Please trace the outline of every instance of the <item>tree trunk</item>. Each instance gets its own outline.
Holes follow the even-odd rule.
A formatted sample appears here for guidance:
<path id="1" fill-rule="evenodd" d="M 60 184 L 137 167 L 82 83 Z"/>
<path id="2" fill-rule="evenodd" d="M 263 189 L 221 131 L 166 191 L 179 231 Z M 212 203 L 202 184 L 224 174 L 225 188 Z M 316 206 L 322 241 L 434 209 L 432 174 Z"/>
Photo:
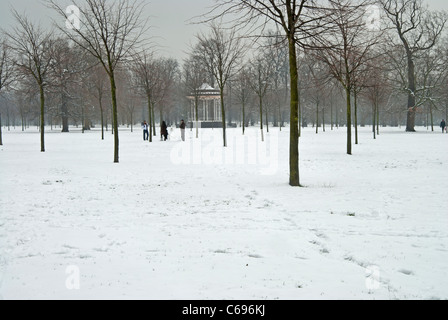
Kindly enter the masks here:
<path id="1" fill-rule="evenodd" d="M 325 132 L 326 132 L 325 121 L 325 106 L 322 110 L 322 131 Z"/>
<path id="2" fill-rule="evenodd" d="M 101 139 L 104 140 L 104 113 L 102 101 L 102 97 L 100 95 L 99 100 L 100 111 L 101 123 Z"/>
<path id="3" fill-rule="evenodd" d="M 242 130 L 244 136 L 245 133 L 246 122 L 245 109 L 245 104 L 243 101 L 242 106 Z"/>
<path id="4" fill-rule="evenodd" d="M 151 106 L 151 111 L 152 125 L 153 131 L 152 133 L 155 138 L 157 135 L 155 123 L 155 110 L 153 102 Z M 151 132 L 150 133 L 151 135 Z"/>
<path id="5" fill-rule="evenodd" d="M 262 142 L 264 142 L 263 124 L 263 120 L 262 99 L 261 95 L 259 95 L 259 101 L 260 122 L 261 138 Z"/>
<path id="6" fill-rule="evenodd" d="M 224 87 L 222 86 L 220 86 L 221 104 L 222 121 L 223 129 L 223 146 L 226 147 L 227 147 L 226 128 L 226 117 L 224 105 Z"/>
<path id="7" fill-rule="evenodd" d="M 41 148 L 41 152 L 45 152 L 45 102 L 44 89 L 42 84 L 40 84 L 40 101 L 41 107 L 40 105 L 41 113 L 40 126 Z"/>
<path id="8" fill-rule="evenodd" d="M 200 138 L 199 137 L 199 116 L 198 112 L 199 108 L 198 109 L 199 101 L 198 97 L 195 97 L 195 114 L 196 130 L 196 139 Z"/>
<path id="9" fill-rule="evenodd" d="M 407 121 L 407 125 L 406 132 L 415 132 L 416 105 L 416 100 L 415 93 L 416 89 L 415 72 L 415 65 L 413 59 L 412 54 L 409 50 L 407 53 L 408 57 L 408 91 L 409 89 L 408 96 L 408 104 Z"/>
<path id="10" fill-rule="evenodd" d="M 433 133 L 434 131 L 434 125 L 433 110 L 431 104 L 429 107 L 430 114 L 431 130 Z"/>
<path id="11" fill-rule="evenodd" d="M 379 125 L 380 121 L 380 117 L 379 106 L 377 102 L 376 111 L 376 127 L 377 135 L 380 135 Z"/>
<path id="12" fill-rule="evenodd" d="M 4 145 L 3 144 L 2 139 L 2 123 L 1 112 L 0 115 L 0 146 Z"/>
<path id="13" fill-rule="evenodd" d="M 376 102 L 375 102 L 372 108 L 372 127 L 373 137 L 375 141 L 376 139 L 376 117 L 377 111 L 376 113 L 377 106 Z"/>
<path id="14" fill-rule="evenodd" d="M 302 110 L 302 105 L 299 97 L 298 102 L 298 137 L 300 138 L 302 134 L 303 117 Z M 299 96 L 300 96 L 300 92 L 298 91 Z"/>
<path id="15" fill-rule="evenodd" d="M 351 93 L 349 88 L 346 88 L 347 109 L 347 153 L 348 155 L 352 155 L 352 123 L 351 104 Z"/>
<path id="16" fill-rule="evenodd" d="M 118 121 L 118 109 L 116 91 L 116 86 L 114 73 L 115 72 L 111 71 L 110 78 L 111 89 L 112 99 L 113 121 L 114 141 L 114 163 L 119 163 L 119 142 Z"/>
<path id="17" fill-rule="evenodd" d="M 445 115 L 446 113 L 445 117 L 445 121 L 448 121 L 448 100 L 446 103 L 446 106 Z M 448 134 L 448 129 L 446 133 Z"/>
<path id="18" fill-rule="evenodd" d="M 319 103 L 317 103 L 316 112 L 316 134 L 318 134 L 319 130 Z"/>
<path id="19" fill-rule="evenodd" d="M 150 144 L 152 141 L 152 136 L 153 127 L 152 116 L 151 97 L 149 93 L 147 96 L 148 107 L 148 111 L 149 119 L 148 117 L 149 131 L 149 138 L 148 140 Z"/>
<path id="20" fill-rule="evenodd" d="M 356 89 L 354 91 L 354 118 L 355 136 L 355 144 L 357 145 L 359 144 L 358 135 L 358 119 L 357 115 L 358 115 L 357 101 L 358 95 Z"/>
<path id="21" fill-rule="evenodd" d="M 68 110 L 68 109 L 65 95 L 63 93 L 62 95 L 61 116 L 62 120 L 62 132 L 65 133 L 69 132 Z"/>
<path id="22" fill-rule="evenodd" d="M 288 38 L 289 44 L 289 54 L 290 76 L 291 99 L 290 102 L 290 153 L 289 157 L 290 163 L 290 186 L 300 186 L 299 161 L 299 97 L 297 55 L 294 34 L 290 34 Z"/>

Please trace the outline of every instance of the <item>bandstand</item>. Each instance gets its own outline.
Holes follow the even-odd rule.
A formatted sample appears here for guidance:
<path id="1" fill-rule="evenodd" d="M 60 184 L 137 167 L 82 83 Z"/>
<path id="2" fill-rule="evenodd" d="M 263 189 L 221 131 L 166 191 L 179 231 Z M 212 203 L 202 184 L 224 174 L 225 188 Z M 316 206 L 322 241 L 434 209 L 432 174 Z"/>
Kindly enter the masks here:
<path id="1" fill-rule="evenodd" d="M 195 102 L 197 98 L 198 104 L 198 118 L 200 127 L 205 128 L 222 128 L 221 98 L 220 90 L 216 89 L 205 83 L 201 87 L 192 92 L 188 98 L 191 102 L 189 116 L 189 125 L 194 127 L 196 122 L 196 117 Z"/>

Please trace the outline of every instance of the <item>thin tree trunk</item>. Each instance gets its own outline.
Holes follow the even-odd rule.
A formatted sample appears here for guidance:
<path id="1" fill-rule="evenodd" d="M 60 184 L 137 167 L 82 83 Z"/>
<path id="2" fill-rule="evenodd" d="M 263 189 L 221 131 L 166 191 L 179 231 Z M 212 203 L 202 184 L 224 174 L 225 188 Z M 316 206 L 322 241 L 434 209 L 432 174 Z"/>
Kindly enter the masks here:
<path id="1" fill-rule="evenodd" d="M 316 112 L 316 134 L 318 134 L 319 130 L 319 103 L 317 103 Z"/>
<path id="2" fill-rule="evenodd" d="M 118 109 L 116 92 L 116 88 L 115 77 L 113 72 L 112 70 L 110 77 L 111 88 L 113 113 L 113 118 L 114 140 L 114 163 L 119 163 L 119 141 L 118 120 Z"/>
<path id="3" fill-rule="evenodd" d="M 102 99 L 99 100 L 100 107 L 101 123 L 101 138 L 103 141 L 105 137 L 104 130 L 104 112 L 102 103 Z"/>
<path id="4" fill-rule="evenodd" d="M 0 115 L 0 146 L 4 145 L 3 144 L 2 139 L 2 121 L 1 112 Z"/>
<path id="5" fill-rule="evenodd" d="M 377 102 L 376 113 L 376 117 L 377 135 L 380 135 L 379 125 L 380 121 L 380 114 L 379 109 L 379 105 Z"/>
<path id="6" fill-rule="evenodd" d="M 354 93 L 354 118 L 355 136 L 355 144 L 357 145 L 359 144 L 358 133 L 358 116 L 357 118 L 358 112 L 358 104 L 357 106 L 358 98 L 358 94 L 355 88 Z"/>
<path id="7" fill-rule="evenodd" d="M 196 139 L 200 138 L 199 137 L 199 116 L 198 112 L 199 108 L 198 109 L 199 102 L 198 97 L 195 97 L 195 113 L 196 129 Z"/>
<path id="8" fill-rule="evenodd" d="M 323 132 L 326 132 L 325 121 L 325 108 L 323 108 L 322 111 L 322 128 Z"/>
<path id="9" fill-rule="evenodd" d="M 242 132 L 244 136 L 245 133 L 246 122 L 245 109 L 245 104 L 243 101 L 242 106 Z"/>
<path id="10" fill-rule="evenodd" d="M 445 115 L 446 113 L 445 117 L 445 121 L 448 121 L 448 100 L 446 103 Z M 448 129 L 446 133 L 448 134 Z"/>
<path id="11" fill-rule="evenodd" d="M 433 110 L 431 105 L 431 103 L 429 107 L 430 113 L 431 129 L 432 132 L 434 132 L 434 125 Z"/>
<path id="12" fill-rule="evenodd" d="M 289 44 L 289 55 L 291 96 L 290 105 L 290 158 L 290 186 L 300 186 L 299 161 L 299 103 L 298 76 L 297 55 L 294 34 L 290 34 L 288 38 Z"/>
<path id="13" fill-rule="evenodd" d="M 352 155 L 352 123 L 351 104 L 351 94 L 350 89 L 346 88 L 347 109 L 347 153 L 348 155 Z"/>
<path id="14" fill-rule="evenodd" d="M 44 89 L 42 83 L 40 86 L 40 99 L 41 107 L 40 105 L 41 113 L 40 126 L 41 146 L 41 152 L 45 152 L 45 102 Z"/>
<path id="15" fill-rule="evenodd" d="M 226 116 L 224 104 L 224 87 L 222 86 L 220 87 L 221 103 L 222 122 L 223 128 L 223 143 L 224 147 L 227 147 L 226 127 Z"/>
<path id="16" fill-rule="evenodd" d="M 261 95 L 259 95 L 259 101 L 260 122 L 261 138 L 262 142 L 264 142 L 263 124 L 263 120 L 262 99 Z"/>
<path id="17" fill-rule="evenodd" d="M 61 108 L 62 126 L 62 132 L 64 133 L 68 133 L 69 131 L 68 115 L 68 111 L 66 99 L 64 94 L 62 94 L 62 104 Z"/>
<path id="18" fill-rule="evenodd" d="M 149 129 L 149 142 L 150 144 L 153 140 L 152 141 L 153 134 L 152 136 L 153 128 L 152 115 L 151 98 L 150 94 L 147 95 L 148 107 L 148 111 L 149 119 L 148 117 Z"/>
<path id="19" fill-rule="evenodd" d="M 377 107 L 377 103 L 375 101 L 374 104 L 372 108 L 372 127 L 373 137 L 376 141 L 376 116 L 377 112 L 376 111 Z"/>
<path id="20" fill-rule="evenodd" d="M 152 133 L 155 138 L 157 135 L 155 123 L 155 110 L 154 105 L 152 102 L 151 111 L 152 125 L 153 131 Z"/>
<path id="21" fill-rule="evenodd" d="M 408 82 L 409 80 L 408 89 L 409 90 L 408 97 L 408 106 L 407 121 L 407 125 L 406 132 L 415 132 L 416 105 L 416 100 L 415 93 L 416 89 L 415 70 L 415 65 L 413 59 L 412 54 L 409 50 L 407 53 L 408 57 Z"/>

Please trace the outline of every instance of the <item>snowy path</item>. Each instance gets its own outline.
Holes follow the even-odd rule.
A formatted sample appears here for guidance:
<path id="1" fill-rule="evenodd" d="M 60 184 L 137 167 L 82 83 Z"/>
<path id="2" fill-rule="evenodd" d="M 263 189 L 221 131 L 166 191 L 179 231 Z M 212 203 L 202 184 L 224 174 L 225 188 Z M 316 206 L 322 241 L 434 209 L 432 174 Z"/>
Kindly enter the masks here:
<path id="1" fill-rule="evenodd" d="M 301 179 L 306 188 L 290 188 L 287 184 L 287 162 L 288 132 L 271 132 L 273 152 L 269 160 L 279 164 L 274 175 L 260 175 L 266 164 L 257 163 L 205 165 L 214 152 L 222 150 L 219 131 L 204 130 L 215 140 L 204 142 L 202 165 L 176 165 L 172 153 L 178 146 L 178 137 L 174 131 L 169 142 L 142 143 L 140 133 L 121 132 L 121 164 L 112 164 L 112 139 L 109 135 L 103 143 L 97 133 L 47 134 L 47 153 L 38 153 L 38 133 L 4 132 L 4 145 L 0 149 L 0 295 L 6 299 L 300 299 L 448 299 L 448 221 L 446 183 L 448 179 L 448 161 L 441 156 L 448 146 L 448 136 L 423 132 L 410 136 L 397 129 L 388 129 L 374 142 L 367 129 L 361 132 L 361 145 L 354 147 L 355 154 L 351 158 L 344 154 L 345 136 L 343 129 L 316 135 L 309 129 L 301 140 Z M 80 271 L 80 290 L 70 290 L 66 287 L 72 265 Z M 235 151 L 238 140 L 230 138 L 229 152 Z M 252 148 L 245 148 L 248 160 Z M 372 271 L 377 271 L 374 278 L 367 278 Z M 255 139 L 257 130 L 248 131 Z"/>

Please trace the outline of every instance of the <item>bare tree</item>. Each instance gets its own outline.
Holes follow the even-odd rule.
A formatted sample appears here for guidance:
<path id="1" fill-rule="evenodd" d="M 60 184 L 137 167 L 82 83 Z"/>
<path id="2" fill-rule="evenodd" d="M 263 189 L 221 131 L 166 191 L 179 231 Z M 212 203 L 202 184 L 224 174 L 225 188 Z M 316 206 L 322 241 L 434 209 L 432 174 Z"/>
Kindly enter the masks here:
<path id="1" fill-rule="evenodd" d="M 365 89 L 362 93 L 362 95 L 372 106 L 372 110 L 371 114 L 372 118 L 372 129 L 373 137 L 375 140 L 379 131 L 379 115 L 380 105 L 385 103 L 390 92 L 390 83 L 387 77 L 387 69 L 385 65 L 386 64 L 385 60 L 383 55 L 383 57 L 378 57 L 370 61 L 371 66 L 365 76 Z"/>
<path id="2" fill-rule="evenodd" d="M 263 124 L 263 101 L 267 93 L 268 89 L 271 85 L 270 83 L 273 71 L 273 65 L 272 61 L 269 61 L 264 57 L 260 55 L 249 63 L 249 83 L 252 89 L 255 93 L 258 99 L 259 107 L 260 124 L 261 136 L 261 140 L 264 141 Z"/>
<path id="3" fill-rule="evenodd" d="M 407 121 L 406 132 L 415 132 L 415 119 L 418 106 L 416 103 L 416 82 L 415 59 L 418 53 L 432 48 L 437 42 L 441 36 L 447 20 L 446 14 L 439 12 L 430 12 L 423 4 L 423 0 L 379 0 L 385 12 L 391 23 L 396 30 L 401 43 L 405 50 L 407 61 L 407 87 L 406 89 L 408 97 L 407 114 Z"/>
<path id="4" fill-rule="evenodd" d="M 13 73 L 14 67 L 13 69 L 14 62 L 11 58 L 11 50 L 5 38 L 0 34 L 0 94 L 9 87 L 13 80 Z M 2 115 L 0 110 L 0 145 L 3 145 L 2 134 Z"/>
<path id="5" fill-rule="evenodd" d="M 227 84 L 231 77 L 237 70 L 240 66 L 239 64 L 245 49 L 242 42 L 242 38 L 238 37 L 235 30 L 233 30 L 228 33 L 213 23 L 211 26 L 211 34 L 207 36 L 203 34 L 197 36 L 198 41 L 198 45 L 195 49 L 195 55 L 206 67 L 216 80 L 221 96 L 221 107 L 223 131 L 223 143 L 224 147 L 227 147 L 226 131 L 226 113 L 224 99 L 224 91 Z"/>
<path id="6" fill-rule="evenodd" d="M 91 68 L 92 71 L 89 78 L 87 80 L 87 87 L 90 94 L 97 103 L 100 112 L 101 132 L 101 139 L 104 140 L 105 118 L 104 110 L 105 112 L 104 100 L 107 93 L 108 87 L 108 83 L 107 75 L 105 72 L 103 66 L 97 65 Z"/>
<path id="7" fill-rule="evenodd" d="M 337 81 L 341 84 L 345 91 L 347 111 L 347 154 L 352 155 L 352 96 L 356 81 L 356 73 L 365 63 L 368 59 L 374 47 L 378 44 L 380 33 L 375 33 L 368 29 L 365 20 L 365 7 L 367 3 L 364 1 L 360 3 L 353 0 L 332 0 L 330 3 L 332 15 L 328 16 L 329 24 L 334 26 L 333 30 L 320 37 L 314 39 L 316 45 L 325 48 L 317 51 L 315 56 L 329 67 L 330 72 Z"/>
<path id="8" fill-rule="evenodd" d="M 152 142 L 152 140 L 154 129 L 154 123 L 153 100 L 160 75 L 156 67 L 156 64 L 152 55 L 146 52 L 142 52 L 141 54 L 136 54 L 133 61 L 134 65 L 135 80 L 140 91 L 145 97 L 147 102 L 148 108 L 148 122 L 150 127 L 149 132 L 149 142 Z"/>
<path id="9" fill-rule="evenodd" d="M 156 60 L 156 68 L 159 74 L 159 80 L 156 84 L 156 89 L 154 93 L 154 97 L 153 101 L 154 105 L 158 108 L 159 113 L 160 125 L 164 120 L 164 112 L 169 113 L 169 105 L 172 94 L 173 86 L 177 77 L 179 73 L 179 66 L 177 60 L 170 58 L 160 58 Z"/>
<path id="10" fill-rule="evenodd" d="M 114 1 L 98 0 L 85 0 L 86 5 L 82 6 L 75 1 L 74 4 L 79 10 L 81 15 L 79 21 L 79 27 L 73 21 L 71 25 L 71 30 L 64 25 L 58 28 L 70 39 L 97 59 L 108 75 L 110 84 L 112 103 L 114 142 L 114 164 L 119 162 L 118 106 L 117 101 L 117 88 L 115 72 L 119 66 L 140 43 L 143 35 L 147 29 L 147 20 L 142 19 L 142 15 L 144 4 L 136 0 L 118 0 Z M 48 6 L 53 9 L 68 22 L 72 22 L 71 17 L 61 5 L 57 4 L 55 0 L 47 0 Z"/>
<path id="11" fill-rule="evenodd" d="M 186 88 L 188 92 L 187 94 L 193 98 L 195 119 L 191 119 L 196 122 L 196 138 L 199 138 L 199 100 L 201 92 L 200 88 L 205 82 L 207 72 L 204 68 L 204 66 L 199 58 L 194 56 L 194 50 L 193 53 L 185 62 L 183 66 L 183 70 L 184 76 L 183 76 L 185 88 Z"/>
<path id="12" fill-rule="evenodd" d="M 240 71 L 236 77 L 235 86 L 237 100 L 241 103 L 241 123 L 243 136 L 245 134 L 245 130 L 248 124 L 246 107 L 248 104 L 251 97 L 251 91 L 249 83 L 249 74 L 247 66 L 243 66 L 243 67 Z"/>
<path id="13" fill-rule="evenodd" d="M 48 84 L 48 76 L 52 62 L 53 38 L 53 30 L 44 30 L 42 27 L 31 22 L 27 16 L 21 15 L 16 11 L 12 10 L 14 16 L 18 25 L 13 28 L 11 32 L 6 33 L 10 40 L 12 50 L 16 53 L 17 57 L 16 65 L 19 71 L 29 75 L 33 77 L 39 87 L 40 99 L 40 125 L 41 147 L 41 152 L 45 152 L 45 89 Z"/>
<path id="14" fill-rule="evenodd" d="M 448 65 L 446 64 L 443 45 L 438 44 L 432 48 L 423 52 L 416 62 L 417 69 L 416 74 L 418 79 L 417 100 L 417 105 L 425 105 L 430 118 L 426 123 L 431 125 L 431 130 L 434 131 L 434 110 L 438 109 L 438 103 L 442 100 L 439 92 L 447 76 L 448 69 Z"/>
<path id="15" fill-rule="evenodd" d="M 312 0 L 287 0 L 283 1 L 267 0 L 219 0 L 217 5 L 212 12 L 218 13 L 216 18 L 220 18 L 224 14 L 238 15 L 237 23 L 241 26 L 252 27 L 252 30 L 261 30 L 261 34 L 269 24 L 275 24 L 282 31 L 282 35 L 288 44 L 289 69 L 290 77 L 290 150 L 289 160 L 290 164 L 290 186 L 300 186 L 299 163 L 299 81 L 297 51 L 298 46 L 303 45 L 323 27 L 320 23 L 322 16 L 316 1 Z"/>

